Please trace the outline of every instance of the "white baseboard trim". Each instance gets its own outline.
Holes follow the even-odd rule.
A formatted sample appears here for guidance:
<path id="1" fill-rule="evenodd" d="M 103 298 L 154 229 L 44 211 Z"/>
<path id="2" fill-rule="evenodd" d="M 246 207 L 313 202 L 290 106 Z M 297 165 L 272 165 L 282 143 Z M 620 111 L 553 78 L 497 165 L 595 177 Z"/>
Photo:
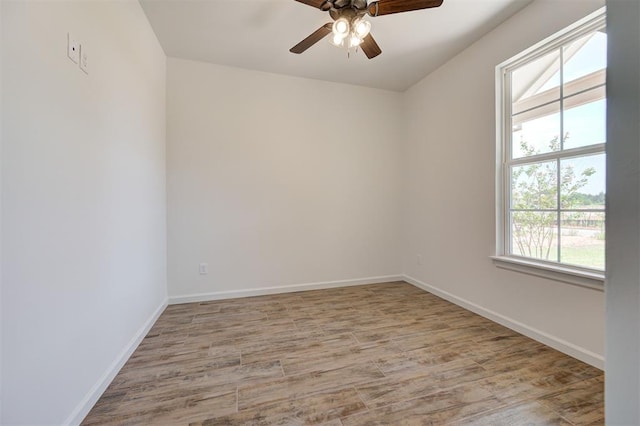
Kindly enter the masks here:
<path id="1" fill-rule="evenodd" d="M 144 324 L 140 328 L 128 344 L 124 348 L 93 387 L 76 407 L 64 423 L 64 425 L 79 425 L 96 403 L 120 370 L 149 331 L 158 318 L 167 306 L 168 298 L 163 301 Z"/>
<path id="2" fill-rule="evenodd" d="M 553 348 L 599 369 L 604 370 L 604 357 L 574 344 L 552 335 L 529 326 L 525 324 L 454 295 L 448 292 L 427 284 L 419 280 L 407 275 L 403 275 L 404 281 L 453 303 L 486 318 Z"/>
<path id="3" fill-rule="evenodd" d="M 371 277 L 366 278 L 342 280 L 300 284 L 260 288 L 252 288 L 240 290 L 226 291 L 177 296 L 173 296 L 169 297 L 169 304 L 177 304 L 228 299 L 284 293 L 344 287 L 380 283 L 398 281 L 403 281 L 403 275 L 394 275 Z"/>

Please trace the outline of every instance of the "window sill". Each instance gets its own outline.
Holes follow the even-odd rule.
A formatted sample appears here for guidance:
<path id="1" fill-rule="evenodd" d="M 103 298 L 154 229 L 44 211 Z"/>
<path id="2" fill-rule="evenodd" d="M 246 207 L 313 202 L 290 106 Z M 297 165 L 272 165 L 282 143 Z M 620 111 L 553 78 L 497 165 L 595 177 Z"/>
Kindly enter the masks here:
<path id="1" fill-rule="evenodd" d="M 605 280 L 604 273 L 588 272 L 568 267 L 545 264 L 513 257 L 501 256 L 490 256 L 496 267 L 535 276 L 602 291 L 604 291 L 604 282 Z"/>

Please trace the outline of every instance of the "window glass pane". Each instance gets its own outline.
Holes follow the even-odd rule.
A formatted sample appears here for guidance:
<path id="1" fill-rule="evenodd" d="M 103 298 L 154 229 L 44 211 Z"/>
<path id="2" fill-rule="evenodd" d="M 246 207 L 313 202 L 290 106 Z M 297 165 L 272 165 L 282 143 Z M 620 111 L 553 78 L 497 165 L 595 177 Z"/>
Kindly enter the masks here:
<path id="1" fill-rule="evenodd" d="M 560 84 L 560 77 L 555 73 L 559 68 L 560 54 L 560 50 L 555 50 L 514 70 L 511 74 L 511 85 L 512 103 L 532 103 L 530 107 L 536 106 L 546 102 L 543 99 L 551 100 L 558 99 L 560 94 L 559 86 Z"/>
<path id="2" fill-rule="evenodd" d="M 561 209 L 597 209 L 604 210 L 605 206 L 605 199 L 606 165 L 605 154 L 592 155 L 561 160 L 560 164 L 561 170 L 561 183 L 560 187 L 561 195 Z"/>
<path id="3" fill-rule="evenodd" d="M 557 214 L 554 212 L 537 212 L 533 211 L 521 212 L 511 212 L 511 244 L 512 254 L 527 257 L 551 261 L 558 261 L 557 232 Z"/>
<path id="4" fill-rule="evenodd" d="M 565 64 L 563 70 L 563 79 L 565 86 L 565 96 L 572 92 L 579 90 L 579 88 L 574 87 L 576 82 L 583 86 L 582 90 L 592 87 L 596 84 L 596 80 L 601 80 L 600 84 L 604 83 L 604 78 L 596 78 L 599 71 L 603 71 L 606 69 L 607 39 L 606 33 L 602 31 L 596 31 L 574 41 L 563 48 L 563 57 Z"/>
<path id="5" fill-rule="evenodd" d="M 588 268 L 604 270 L 605 262 L 605 214 L 597 212 L 566 212 L 561 214 L 561 257 L 560 261 L 564 263 Z"/>
<path id="6" fill-rule="evenodd" d="M 511 209 L 530 209 L 534 210 L 551 209 L 557 209 L 557 161 L 547 161 L 518 166 L 511 167 Z"/>
<path id="7" fill-rule="evenodd" d="M 504 247 L 504 254 L 604 271 L 605 248 L 604 239 L 606 156 L 603 148 L 606 143 L 606 86 L 607 38 L 606 29 L 594 30 L 591 22 L 561 35 L 555 40 L 536 50 L 530 49 L 506 66 L 503 82 L 505 97 L 501 101 L 507 115 L 502 117 L 501 129 L 504 134 L 505 169 L 499 168 L 499 172 L 504 174 L 507 200 L 500 215 L 506 215 Z M 604 26 L 604 16 L 600 16 L 596 25 Z"/>
<path id="8" fill-rule="evenodd" d="M 564 149 L 568 149 L 603 143 L 606 141 L 606 99 L 597 100 L 564 110 Z M 583 94 L 585 95 L 593 95 L 601 90 L 596 89 Z"/>
<path id="9" fill-rule="evenodd" d="M 518 158 L 560 150 L 559 138 L 560 132 L 560 101 L 555 103 L 513 116 L 512 122 L 512 158 Z"/>

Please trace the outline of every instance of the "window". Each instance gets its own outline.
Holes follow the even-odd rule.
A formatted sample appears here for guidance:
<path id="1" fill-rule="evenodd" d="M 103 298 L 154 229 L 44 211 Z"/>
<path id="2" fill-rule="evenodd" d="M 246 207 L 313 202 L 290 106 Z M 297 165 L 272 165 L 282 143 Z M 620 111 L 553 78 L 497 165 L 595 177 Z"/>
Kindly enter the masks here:
<path id="1" fill-rule="evenodd" d="M 605 175 L 606 107 L 605 77 L 606 69 L 606 34 L 604 9 L 503 64 L 498 67 L 500 121 L 498 179 L 499 185 L 498 258 L 549 269 L 560 268 L 565 272 L 603 274 L 605 263 Z"/>

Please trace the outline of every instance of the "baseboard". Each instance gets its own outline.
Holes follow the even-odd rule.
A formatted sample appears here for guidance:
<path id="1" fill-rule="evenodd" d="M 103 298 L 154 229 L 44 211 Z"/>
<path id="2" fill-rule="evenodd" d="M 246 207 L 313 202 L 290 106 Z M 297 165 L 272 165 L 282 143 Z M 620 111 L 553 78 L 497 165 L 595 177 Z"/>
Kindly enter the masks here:
<path id="1" fill-rule="evenodd" d="M 604 371 L 604 357 L 588 350 L 557 337 L 536 329 L 525 324 L 454 295 L 448 292 L 427 284 L 408 275 L 404 275 L 403 280 L 415 286 L 451 302 L 468 310 L 502 325 L 577 359 L 593 366 Z"/>
<path id="2" fill-rule="evenodd" d="M 138 331 L 98 381 L 73 411 L 64 423 L 64 425 L 79 425 L 104 392 L 126 362 L 149 331 L 158 318 L 167 306 L 167 299 L 165 299 Z"/>
<path id="3" fill-rule="evenodd" d="M 240 290 L 203 293 L 190 295 L 174 296 L 169 297 L 169 304 L 177 304 L 236 298 L 248 297 L 283 293 L 334 288 L 370 284 L 398 281 L 403 281 L 403 275 L 389 275 L 387 276 L 381 276 L 355 279 L 332 281 L 310 283 L 260 288 L 253 288 Z"/>

